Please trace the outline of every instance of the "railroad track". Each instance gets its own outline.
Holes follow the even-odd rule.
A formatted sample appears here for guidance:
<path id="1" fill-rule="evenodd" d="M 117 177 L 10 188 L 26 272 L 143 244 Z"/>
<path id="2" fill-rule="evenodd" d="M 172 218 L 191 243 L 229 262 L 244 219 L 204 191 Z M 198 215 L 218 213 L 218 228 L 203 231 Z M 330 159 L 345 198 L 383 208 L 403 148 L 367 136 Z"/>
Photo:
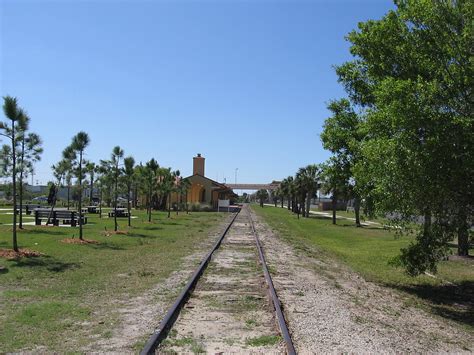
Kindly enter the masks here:
<path id="1" fill-rule="evenodd" d="M 276 292 L 266 262 L 260 241 L 248 207 L 244 206 L 243 211 L 235 213 L 230 222 L 194 273 L 144 347 L 140 354 L 152 354 L 159 350 L 167 351 L 166 346 L 177 344 L 198 345 L 193 338 L 208 340 L 212 345 L 208 344 L 214 352 L 221 352 L 223 343 L 229 352 L 238 351 L 243 344 L 238 342 L 245 338 L 247 342 L 273 339 L 271 335 L 274 331 L 274 319 L 276 318 L 280 335 L 288 354 L 296 354 Z M 173 338 L 179 334 L 180 339 L 166 339 L 173 328 Z M 280 344 L 274 345 L 266 350 L 282 350 Z M 257 254 L 260 267 L 256 267 L 255 258 Z M 262 270 L 266 287 L 262 287 Z M 233 334 L 235 339 L 225 337 Z M 266 296 L 270 296 L 270 305 Z M 199 351 L 206 350 L 199 347 Z M 187 312 L 182 314 L 184 308 Z M 235 340 L 238 344 L 234 345 Z"/>

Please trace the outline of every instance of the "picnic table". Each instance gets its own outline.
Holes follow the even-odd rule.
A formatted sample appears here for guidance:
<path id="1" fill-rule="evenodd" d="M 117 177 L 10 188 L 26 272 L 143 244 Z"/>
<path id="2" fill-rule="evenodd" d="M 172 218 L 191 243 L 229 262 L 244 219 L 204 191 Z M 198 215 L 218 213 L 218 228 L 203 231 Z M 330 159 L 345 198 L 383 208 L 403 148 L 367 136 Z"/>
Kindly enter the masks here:
<path id="1" fill-rule="evenodd" d="M 123 208 L 117 208 L 117 218 L 122 217 L 129 217 L 129 215 L 128 210 L 127 210 Z M 111 209 L 113 210 L 108 213 L 109 218 L 110 217 L 114 217 L 115 215 L 115 209 Z"/>
<path id="2" fill-rule="evenodd" d="M 91 213 L 95 214 L 99 212 L 98 211 L 97 206 L 87 206 L 86 209 L 87 209 L 87 213 Z"/>
<path id="3" fill-rule="evenodd" d="M 70 225 L 73 227 L 77 226 L 79 220 L 79 216 L 78 212 L 69 210 L 59 209 L 55 209 L 52 211 L 49 209 L 34 209 L 35 221 L 35 225 L 41 225 L 42 220 L 48 220 L 48 217 L 54 226 L 59 226 L 60 222 L 64 225 Z M 82 225 L 87 224 L 87 216 L 82 215 L 81 222 Z"/>

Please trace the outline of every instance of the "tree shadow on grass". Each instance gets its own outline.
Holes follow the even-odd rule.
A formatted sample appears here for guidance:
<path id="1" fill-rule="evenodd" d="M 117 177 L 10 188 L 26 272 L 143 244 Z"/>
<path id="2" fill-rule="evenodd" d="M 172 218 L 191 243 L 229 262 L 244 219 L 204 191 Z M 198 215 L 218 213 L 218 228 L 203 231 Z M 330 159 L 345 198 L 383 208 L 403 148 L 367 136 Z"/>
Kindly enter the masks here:
<path id="1" fill-rule="evenodd" d="M 80 267 L 80 263 L 68 262 L 63 262 L 53 257 L 47 256 L 43 256 L 39 257 L 23 258 L 16 260 L 12 261 L 12 267 L 31 267 L 44 268 L 49 271 L 56 272 L 63 272 L 72 269 L 76 269 Z"/>
<path id="2" fill-rule="evenodd" d="M 40 234 L 59 235 L 66 235 L 68 231 L 54 230 L 51 228 L 47 227 L 49 228 L 44 227 L 46 228 L 29 229 L 25 229 L 21 230 L 21 233 L 24 234 Z"/>
<path id="3" fill-rule="evenodd" d="M 432 312 L 442 317 L 456 321 L 456 322 L 474 327 L 474 281 L 465 281 L 457 285 L 410 285 L 406 286 L 394 285 L 390 286 L 416 296 L 428 302 Z"/>
<path id="4" fill-rule="evenodd" d="M 157 235 L 151 235 L 140 233 L 129 233 L 128 235 L 129 237 L 138 238 L 156 238 L 159 236 Z"/>
<path id="5" fill-rule="evenodd" d="M 86 246 L 93 249 L 100 250 L 125 250 L 125 248 L 121 246 L 112 243 L 102 242 L 98 244 L 89 243 L 91 244 L 83 244 Z"/>
<path id="6" fill-rule="evenodd" d="M 171 221 L 167 222 L 169 221 L 162 221 L 161 224 L 164 225 L 180 225 L 180 223 Z"/>
<path id="7" fill-rule="evenodd" d="M 310 214 L 310 216 L 308 217 L 304 217 L 306 219 L 315 219 L 327 221 L 332 219 L 332 217 L 331 216 L 327 216 L 319 215 Z M 300 219 L 304 218 L 301 216 L 300 215 Z"/>
<path id="8" fill-rule="evenodd" d="M 159 230 L 163 230 L 163 227 L 159 226 L 147 226 L 142 228 L 145 230 L 149 230 L 152 231 Z"/>
<path id="9" fill-rule="evenodd" d="M 360 227 L 356 227 L 355 222 L 352 224 L 337 224 L 338 226 L 343 227 L 348 227 L 357 228 L 360 230 L 383 230 L 385 229 L 381 226 L 364 225 Z"/>

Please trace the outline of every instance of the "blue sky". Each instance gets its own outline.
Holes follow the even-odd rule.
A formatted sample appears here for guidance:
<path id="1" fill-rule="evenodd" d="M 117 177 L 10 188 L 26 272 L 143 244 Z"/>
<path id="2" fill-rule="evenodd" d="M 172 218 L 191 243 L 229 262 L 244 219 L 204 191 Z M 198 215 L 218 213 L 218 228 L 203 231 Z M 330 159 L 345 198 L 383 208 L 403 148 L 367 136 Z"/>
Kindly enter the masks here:
<path id="1" fill-rule="evenodd" d="M 87 159 L 96 160 L 108 158 L 113 147 L 118 144 L 130 155 L 143 162 L 155 157 L 161 165 L 180 169 L 185 176 L 192 173 L 192 158 L 197 152 L 206 157 L 206 175 L 213 179 L 234 181 L 234 170 L 238 168 L 238 182 L 266 182 L 291 175 L 301 166 L 324 161 L 329 155 L 322 147 L 318 136 L 327 113 L 326 102 L 344 95 L 331 66 L 350 59 L 345 35 L 361 21 L 379 18 L 393 6 L 392 2 L 383 0 L 285 1 L 120 1 L 106 0 L 88 1 L 70 0 L 44 1 L 0 0 L 0 94 L 16 96 L 32 118 L 31 128 L 43 138 L 45 151 L 41 162 L 37 164 L 35 180 L 45 184 L 51 177 L 50 166 L 61 158 L 61 152 L 70 142 L 72 136 L 82 129 L 92 137 Z"/>

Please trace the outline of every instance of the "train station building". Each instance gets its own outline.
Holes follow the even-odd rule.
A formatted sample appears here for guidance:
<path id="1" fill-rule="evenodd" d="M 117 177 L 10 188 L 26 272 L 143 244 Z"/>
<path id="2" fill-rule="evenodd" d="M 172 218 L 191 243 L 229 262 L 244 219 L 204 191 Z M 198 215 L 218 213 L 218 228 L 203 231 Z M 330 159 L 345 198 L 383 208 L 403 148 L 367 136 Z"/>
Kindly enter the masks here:
<path id="1" fill-rule="evenodd" d="M 179 202 L 185 202 L 186 198 L 188 203 L 193 204 L 199 204 L 215 208 L 218 206 L 218 200 L 229 200 L 234 201 L 237 197 L 233 190 L 225 185 L 211 179 L 205 176 L 205 159 L 201 154 L 197 154 L 197 156 L 193 157 L 193 175 L 187 177 L 191 185 L 186 196 L 172 196 L 172 203 L 176 201 L 178 197 Z"/>

